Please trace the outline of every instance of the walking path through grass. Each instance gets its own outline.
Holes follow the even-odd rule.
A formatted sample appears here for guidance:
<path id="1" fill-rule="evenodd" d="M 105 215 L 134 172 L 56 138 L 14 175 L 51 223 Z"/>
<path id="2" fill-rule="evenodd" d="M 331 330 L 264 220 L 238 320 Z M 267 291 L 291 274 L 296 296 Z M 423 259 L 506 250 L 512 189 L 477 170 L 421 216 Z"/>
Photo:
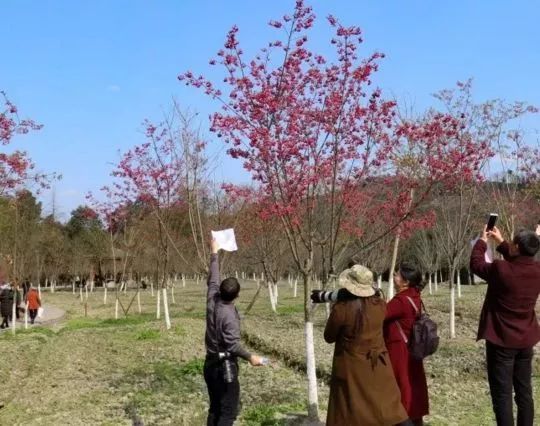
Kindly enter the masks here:
<path id="1" fill-rule="evenodd" d="M 28 318 L 28 327 L 31 327 L 45 325 L 50 325 L 54 324 L 65 316 L 65 311 L 53 305 L 49 304 L 43 304 L 44 311 L 42 317 L 36 319 L 33 325 L 30 322 L 30 318 Z M 17 325 L 16 326 L 17 330 L 24 329 L 24 315 L 23 313 L 17 321 L 16 320 Z M 0 329 L 0 332 L 11 331 L 11 322 L 10 327 L 5 329 Z"/>

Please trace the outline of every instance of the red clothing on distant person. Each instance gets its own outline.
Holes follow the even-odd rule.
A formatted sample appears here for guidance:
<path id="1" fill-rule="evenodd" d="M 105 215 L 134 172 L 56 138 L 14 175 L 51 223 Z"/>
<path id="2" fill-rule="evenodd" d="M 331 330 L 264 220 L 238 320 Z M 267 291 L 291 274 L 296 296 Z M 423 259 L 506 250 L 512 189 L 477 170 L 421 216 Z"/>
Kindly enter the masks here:
<path id="1" fill-rule="evenodd" d="M 41 306 L 41 302 L 37 290 L 33 289 L 30 289 L 27 294 L 28 309 L 32 310 L 37 309 Z"/>
<path id="2" fill-rule="evenodd" d="M 400 332 L 397 323 L 399 323 L 408 340 L 411 335 L 411 331 L 417 314 L 407 297 L 411 298 L 416 307 L 420 310 L 421 304 L 420 290 L 413 288 L 409 288 L 397 294 L 387 304 L 384 332 L 385 343 L 387 348 L 397 382 L 401 392 L 402 403 L 410 418 L 415 420 L 429 414 L 429 404 L 427 383 L 422 360 L 417 360 L 410 357 L 408 346 Z"/>

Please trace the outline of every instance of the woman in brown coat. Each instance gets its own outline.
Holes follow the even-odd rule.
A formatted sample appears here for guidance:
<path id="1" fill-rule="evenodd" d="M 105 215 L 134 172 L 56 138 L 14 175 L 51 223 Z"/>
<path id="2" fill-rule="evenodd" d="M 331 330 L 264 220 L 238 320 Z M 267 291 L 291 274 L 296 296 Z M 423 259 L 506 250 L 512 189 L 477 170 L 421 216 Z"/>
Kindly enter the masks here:
<path id="1" fill-rule="evenodd" d="M 373 274 L 368 268 L 359 265 L 355 265 L 342 273 L 339 278 L 340 285 L 350 293 L 348 300 L 337 302 L 333 307 L 325 328 L 324 337 L 327 343 L 335 343 L 327 418 L 327 426 L 386 426 L 411 424 L 401 402 L 400 394 L 384 342 L 383 335 L 383 324 L 387 307 L 383 298 L 373 287 Z"/>

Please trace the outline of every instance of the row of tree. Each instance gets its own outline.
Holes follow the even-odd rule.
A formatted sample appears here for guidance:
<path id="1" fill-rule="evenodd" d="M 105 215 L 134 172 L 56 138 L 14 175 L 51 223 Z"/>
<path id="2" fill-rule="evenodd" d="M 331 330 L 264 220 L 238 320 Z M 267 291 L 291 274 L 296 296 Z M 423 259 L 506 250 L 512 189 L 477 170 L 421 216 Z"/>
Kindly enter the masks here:
<path id="1" fill-rule="evenodd" d="M 144 122 L 146 140 L 123 154 L 101 194 L 88 194 L 88 205 L 76 208 L 67 224 L 58 223 L 54 217 L 41 218 L 40 206 L 26 189 L 29 180 L 47 182 L 46 176 L 22 174 L 21 157 L 0 156 L 1 253 L 10 257 L 14 276 L 56 279 L 63 273 L 93 276 L 107 271 L 124 282 L 128 276 L 149 276 L 161 293 L 168 327 L 167 289 L 171 275 L 205 273 L 208 262 L 207 241 L 211 230 L 234 227 L 241 245 L 238 253 L 222 258 L 222 268 L 230 274 L 263 274 L 275 309 L 278 279 L 298 276 L 304 300 L 309 415 L 317 418 L 318 406 L 313 339 L 313 312 L 308 296 L 313 285 L 326 287 L 351 259 L 365 264 L 389 281 L 388 294 L 393 296 L 392 274 L 398 259 L 414 259 L 425 272 L 427 281 L 437 286 L 443 271 L 450 288 L 450 331 L 454 338 L 455 291 L 461 280 L 460 270 L 467 264 L 468 249 L 490 210 L 500 213 L 499 225 L 508 237 L 521 226 L 532 227 L 540 218 L 539 198 L 540 154 L 527 132 L 520 128 L 522 118 L 538 111 L 524 102 L 508 102 L 497 99 L 478 103 L 473 99 L 471 80 L 435 94 L 436 105 L 422 113 L 406 111 L 394 100 L 389 100 L 371 84 L 384 54 L 360 58 L 361 32 L 357 26 L 346 27 L 331 15 L 327 20 L 336 35 L 330 40 L 336 54 L 327 58 L 309 48 L 308 37 L 316 18 L 311 8 L 298 0 L 294 12 L 270 23 L 279 36 L 250 59 L 240 47 L 237 27 L 232 28 L 212 65 L 222 65 L 225 74 L 221 84 L 189 71 L 179 75 L 179 80 L 204 92 L 223 107 L 211 117 L 210 130 L 229 147 L 227 153 L 240 161 L 253 179 L 252 185 L 239 186 L 215 182 L 212 177 L 218 159 L 211 156 L 194 115 L 175 102 L 159 123 Z M 7 101 L 0 128 L 4 145 L 16 134 L 40 128 L 31 121 L 18 120 L 14 106 Z"/>

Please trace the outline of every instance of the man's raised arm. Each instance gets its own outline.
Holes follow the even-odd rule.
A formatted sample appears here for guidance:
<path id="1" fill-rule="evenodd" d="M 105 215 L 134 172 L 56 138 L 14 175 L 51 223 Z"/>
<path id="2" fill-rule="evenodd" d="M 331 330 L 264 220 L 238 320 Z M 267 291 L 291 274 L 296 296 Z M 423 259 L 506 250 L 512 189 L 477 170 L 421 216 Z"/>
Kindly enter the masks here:
<path id="1" fill-rule="evenodd" d="M 211 244 L 211 256 L 210 261 L 209 274 L 207 282 L 208 289 L 207 294 L 207 300 L 211 299 L 219 292 L 220 278 L 219 264 L 218 253 L 218 246 L 216 241 L 212 239 Z"/>
<path id="2" fill-rule="evenodd" d="M 485 260 L 485 253 L 487 249 L 487 232 L 485 227 L 482 233 L 482 237 L 478 239 L 474 246 L 472 250 L 470 261 L 470 268 L 472 272 L 487 282 L 490 272 L 492 265 Z"/>

